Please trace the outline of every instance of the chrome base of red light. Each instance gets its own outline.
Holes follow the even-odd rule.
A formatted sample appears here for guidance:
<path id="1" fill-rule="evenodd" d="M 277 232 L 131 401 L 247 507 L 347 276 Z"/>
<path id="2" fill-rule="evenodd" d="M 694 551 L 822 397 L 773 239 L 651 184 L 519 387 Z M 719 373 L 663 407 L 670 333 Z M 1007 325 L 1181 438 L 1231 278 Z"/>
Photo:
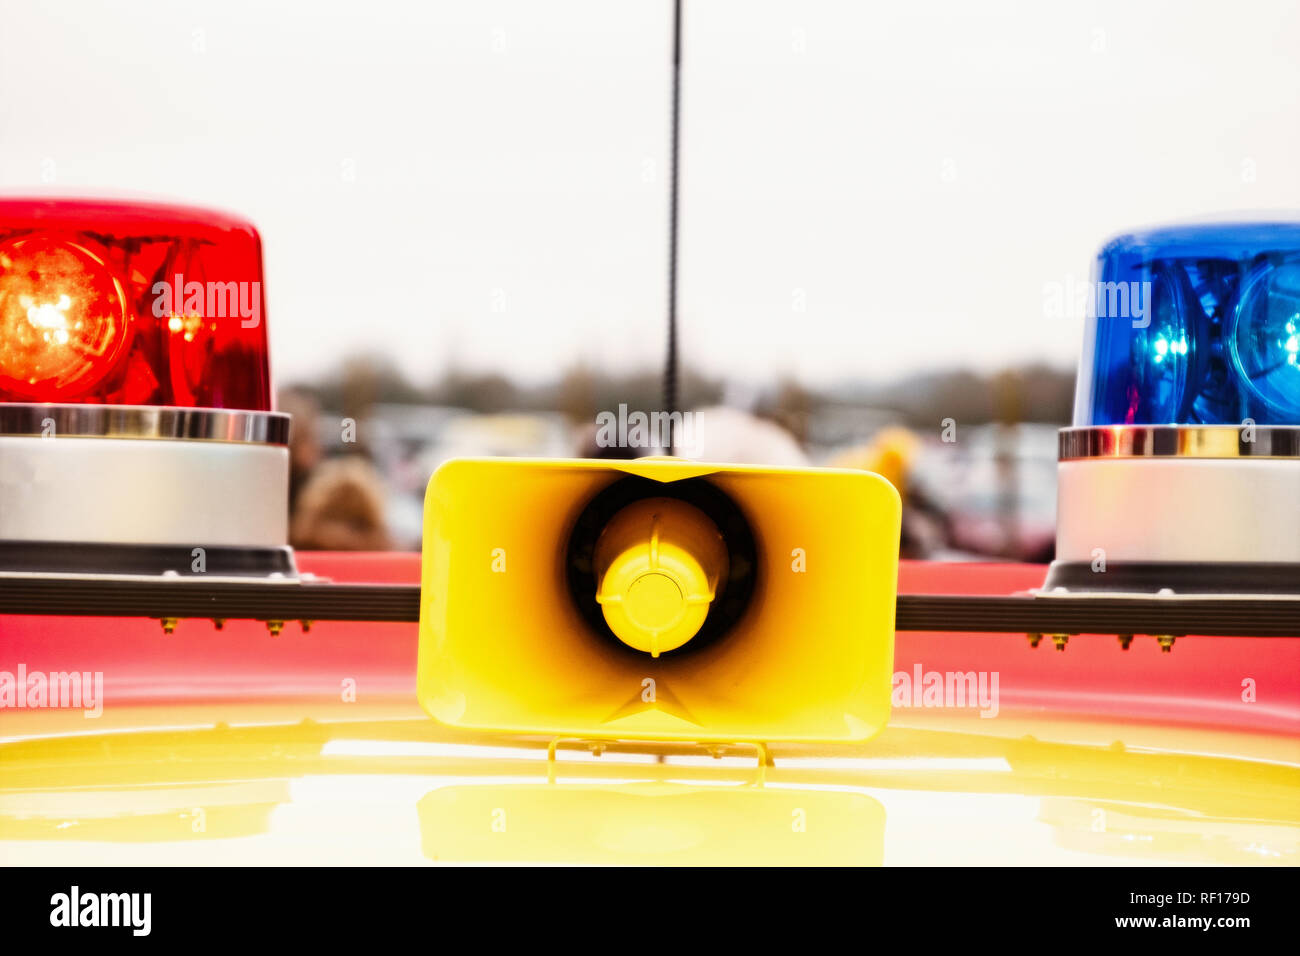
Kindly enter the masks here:
<path id="1" fill-rule="evenodd" d="M 0 545 L 0 576 L 29 575 L 57 575 L 117 577 L 124 576 L 200 579 L 259 578 L 297 580 L 297 572 L 293 551 L 290 547 L 258 548 L 112 544 L 51 541 L 2 541 Z"/>
<path id="2" fill-rule="evenodd" d="M 264 442 L 153 437 L 72 437 L 56 430 L 48 438 L 31 435 L 0 435 L 0 543 L 60 542 L 77 547 L 92 545 L 184 548 L 277 549 L 287 546 L 288 448 Z"/>
<path id="3" fill-rule="evenodd" d="M 31 436 L 45 438 L 97 438 L 205 441 L 275 445 L 288 445 L 290 416 L 284 413 L 219 409 L 123 405 L 16 403 L 0 403 L 0 436 Z"/>

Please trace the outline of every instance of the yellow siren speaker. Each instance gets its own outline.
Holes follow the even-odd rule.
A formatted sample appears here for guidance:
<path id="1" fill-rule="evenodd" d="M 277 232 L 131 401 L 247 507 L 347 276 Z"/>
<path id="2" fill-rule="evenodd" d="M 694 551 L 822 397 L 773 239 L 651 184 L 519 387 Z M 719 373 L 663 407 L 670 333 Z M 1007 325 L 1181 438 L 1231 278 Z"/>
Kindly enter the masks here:
<path id="1" fill-rule="evenodd" d="M 432 476 L 425 503 L 418 685 L 421 704 L 437 720 L 459 728 L 550 737 L 715 742 L 860 741 L 880 731 L 889 717 L 900 518 L 899 495 L 885 479 L 864 471 L 721 465 L 660 458 L 625 461 L 461 459 L 447 462 Z"/>

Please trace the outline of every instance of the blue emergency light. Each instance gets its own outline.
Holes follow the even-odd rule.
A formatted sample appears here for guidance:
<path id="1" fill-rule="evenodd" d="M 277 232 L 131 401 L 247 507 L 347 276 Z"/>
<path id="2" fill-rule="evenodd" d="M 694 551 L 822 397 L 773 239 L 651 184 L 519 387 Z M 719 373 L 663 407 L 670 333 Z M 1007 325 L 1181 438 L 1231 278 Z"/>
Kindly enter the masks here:
<path id="1" fill-rule="evenodd" d="M 1101 247 L 1078 377 L 1073 426 L 1060 432 L 1056 558 L 1044 584 L 1045 593 L 1107 592 L 1159 596 L 1174 594 L 1274 594 L 1300 596 L 1300 221 L 1256 221 L 1172 226 L 1121 235 Z"/>
<path id="2" fill-rule="evenodd" d="M 1074 422 L 1075 426 L 1146 425 L 1228 425 L 1251 421 L 1263 425 L 1300 425 L 1300 222 L 1181 225 L 1122 235 L 1105 245 L 1098 256 L 1094 294 L 1078 381 Z"/>

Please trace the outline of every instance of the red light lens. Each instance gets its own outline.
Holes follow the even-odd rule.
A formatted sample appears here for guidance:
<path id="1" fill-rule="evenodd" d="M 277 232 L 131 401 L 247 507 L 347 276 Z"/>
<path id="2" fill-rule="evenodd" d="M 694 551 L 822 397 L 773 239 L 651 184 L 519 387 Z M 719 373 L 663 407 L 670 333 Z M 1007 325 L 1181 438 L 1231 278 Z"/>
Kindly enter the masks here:
<path id="1" fill-rule="evenodd" d="M 61 401 L 82 394 L 107 376 L 118 365 L 131 331 L 123 288 L 99 256 L 80 245 L 47 236 L 36 236 L 0 243 L 0 389 L 37 401 Z"/>
<path id="2" fill-rule="evenodd" d="M 259 237 L 252 225 L 219 213 L 180 206 L 77 200 L 0 200 L 0 400 L 272 410 Z"/>

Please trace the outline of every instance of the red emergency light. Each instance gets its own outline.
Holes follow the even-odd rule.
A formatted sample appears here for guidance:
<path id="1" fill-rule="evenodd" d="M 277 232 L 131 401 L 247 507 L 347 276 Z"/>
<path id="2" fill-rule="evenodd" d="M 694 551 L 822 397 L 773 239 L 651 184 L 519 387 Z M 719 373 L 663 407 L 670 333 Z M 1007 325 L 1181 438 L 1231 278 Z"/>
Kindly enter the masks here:
<path id="1" fill-rule="evenodd" d="M 82 200 L 0 199 L 0 401 L 169 406 L 270 411 L 272 407 L 259 234 L 251 224 L 223 214 L 179 206 Z"/>
<path id="2" fill-rule="evenodd" d="M 252 224 L 228 214 L 179 205 L 90 199 L 0 198 L 0 573 L 293 575 L 287 539 L 288 417 L 274 412 L 268 355 L 261 240 Z"/>

